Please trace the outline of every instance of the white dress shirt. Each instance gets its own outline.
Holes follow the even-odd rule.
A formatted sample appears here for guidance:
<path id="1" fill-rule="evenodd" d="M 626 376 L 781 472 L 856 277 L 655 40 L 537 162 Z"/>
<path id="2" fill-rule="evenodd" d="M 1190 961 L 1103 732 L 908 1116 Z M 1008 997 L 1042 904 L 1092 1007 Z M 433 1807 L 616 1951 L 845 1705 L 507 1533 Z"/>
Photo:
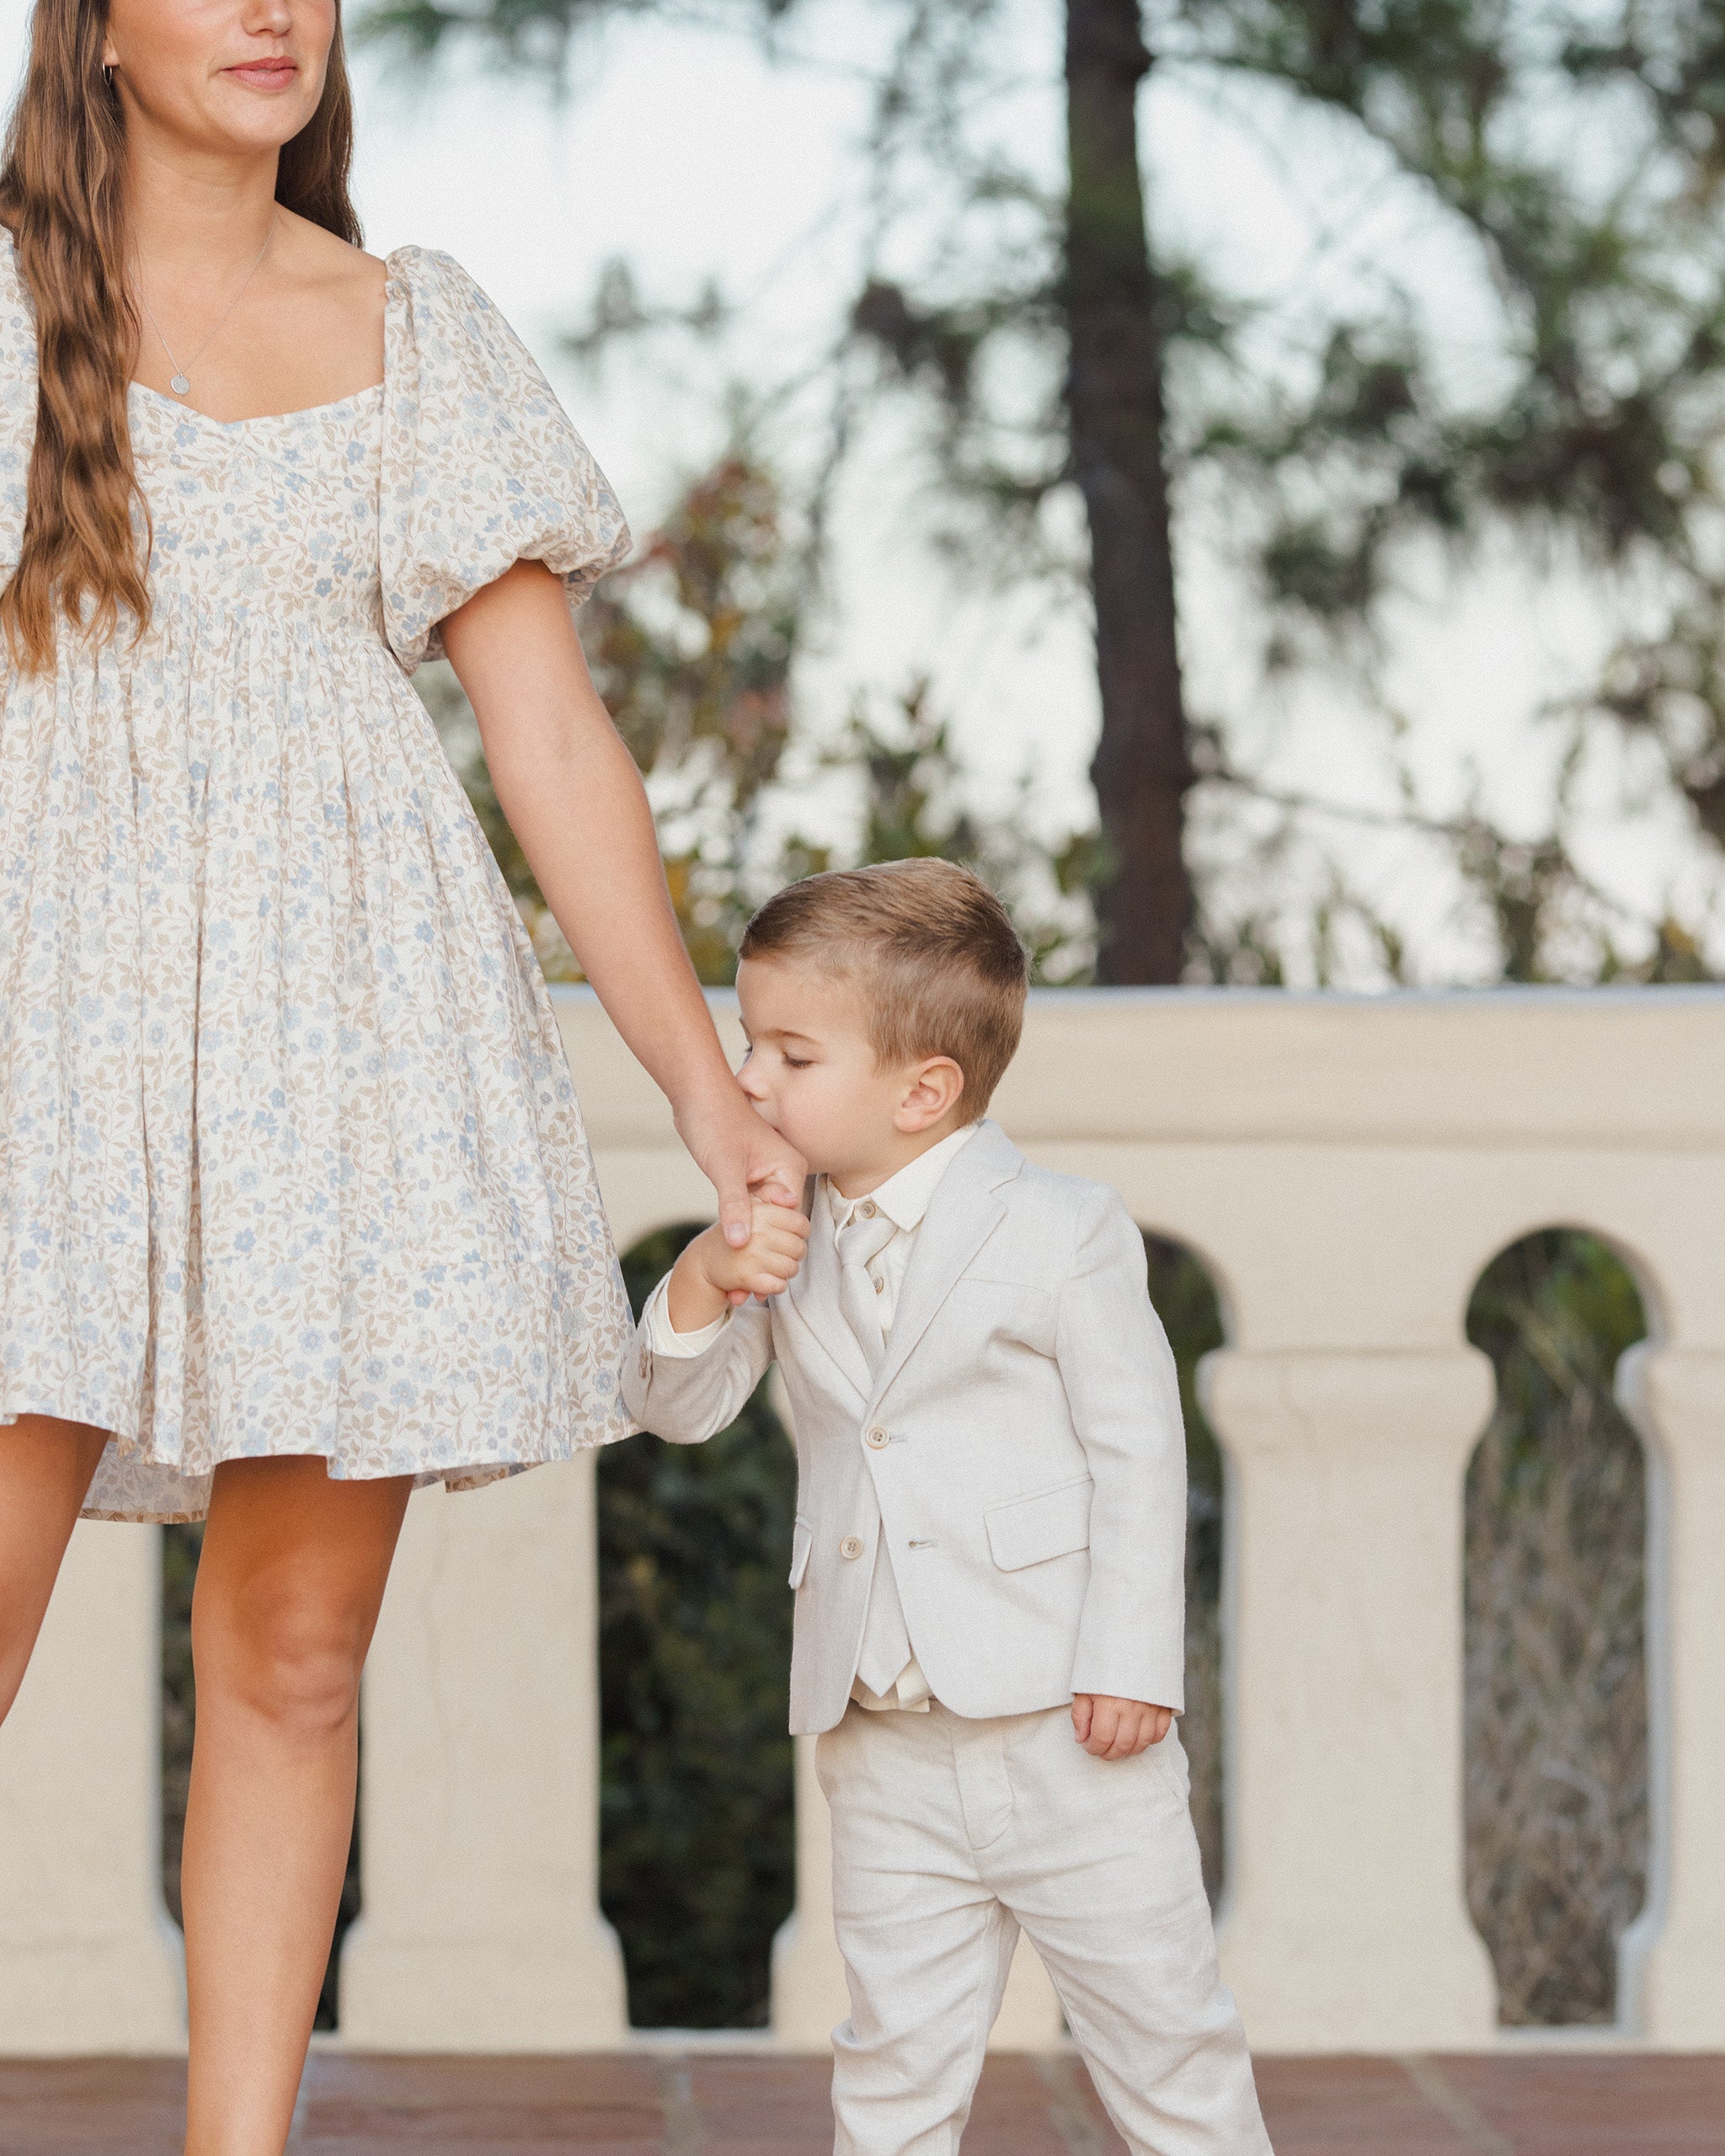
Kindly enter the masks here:
<path id="1" fill-rule="evenodd" d="M 948 1135 L 873 1190 L 851 1199 L 844 1198 L 825 1177 L 821 1178 L 810 1232 L 836 1235 L 857 1218 L 884 1214 L 898 1230 L 868 1266 L 876 1286 L 883 1331 L 889 1340 L 902 1287 L 921 1226 L 936 1188 L 953 1160 L 980 1126 L 974 1123 Z M 669 1275 L 649 1299 L 645 1319 L 654 1353 L 672 1357 L 694 1357 L 715 1342 L 731 1315 L 729 1309 L 709 1326 L 689 1333 L 677 1333 L 669 1319 Z M 888 1693 L 878 1695 L 857 1678 L 851 1695 L 863 1707 L 878 1710 L 895 1708 L 927 1712 L 931 1691 L 913 1655 Z M 896 1600 L 896 1587 L 890 1584 L 890 1561 L 883 1539 L 878 1553 L 871 1604 L 881 1598 L 883 1566 L 888 1570 L 887 1592 Z"/>

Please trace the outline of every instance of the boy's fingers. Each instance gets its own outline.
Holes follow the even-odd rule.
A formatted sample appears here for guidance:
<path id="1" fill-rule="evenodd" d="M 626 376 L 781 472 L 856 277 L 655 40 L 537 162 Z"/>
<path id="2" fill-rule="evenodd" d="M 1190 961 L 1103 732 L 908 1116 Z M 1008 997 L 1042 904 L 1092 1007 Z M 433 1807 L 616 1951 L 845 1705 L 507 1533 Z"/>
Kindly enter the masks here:
<path id="1" fill-rule="evenodd" d="M 800 1241 L 806 1241 L 809 1230 L 809 1223 L 800 1209 L 757 1202 L 753 1209 L 753 1226 L 756 1233 L 777 1232 L 793 1236 Z"/>
<path id="2" fill-rule="evenodd" d="M 758 1247 L 771 1251 L 795 1262 L 799 1262 L 805 1251 L 806 1246 L 804 1241 L 782 1230 L 756 1226 L 754 1240 Z"/>
<path id="3" fill-rule="evenodd" d="M 1092 1755 L 1104 1760 L 1136 1757 L 1165 1737 L 1174 1719 L 1171 1710 L 1148 1703 L 1099 1695 L 1076 1695 L 1073 1710 L 1074 1733 Z"/>

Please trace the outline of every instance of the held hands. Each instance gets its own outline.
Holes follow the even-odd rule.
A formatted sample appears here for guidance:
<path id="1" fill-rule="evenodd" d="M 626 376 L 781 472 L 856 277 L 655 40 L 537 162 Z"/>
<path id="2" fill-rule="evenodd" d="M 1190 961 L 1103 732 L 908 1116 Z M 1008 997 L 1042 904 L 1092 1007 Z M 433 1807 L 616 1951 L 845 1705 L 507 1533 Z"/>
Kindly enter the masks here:
<path id="1" fill-rule="evenodd" d="M 1164 1739 L 1174 1716 L 1167 1707 L 1108 1695 L 1079 1694 L 1073 1699 L 1072 1718 L 1076 1738 L 1091 1755 L 1105 1760 L 1135 1757 Z"/>
<path id="2" fill-rule="evenodd" d="M 733 1080 L 696 1106 L 680 1107 L 676 1116 L 678 1132 L 692 1156 L 713 1185 L 718 1201 L 719 1236 L 740 1253 L 750 1241 L 752 1200 L 772 1199 L 789 1209 L 798 1205 L 807 1169 L 801 1155 L 767 1123 Z"/>
<path id="3" fill-rule="evenodd" d="M 728 1241 L 723 1222 L 706 1230 L 686 1246 L 673 1270 L 668 1295 L 668 1315 L 677 1332 L 697 1331 L 720 1317 L 728 1306 L 782 1293 L 799 1267 L 805 1249 L 810 1225 L 799 1209 L 764 1198 L 754 1199 L 746 1239 L 740 1248 Z"/>

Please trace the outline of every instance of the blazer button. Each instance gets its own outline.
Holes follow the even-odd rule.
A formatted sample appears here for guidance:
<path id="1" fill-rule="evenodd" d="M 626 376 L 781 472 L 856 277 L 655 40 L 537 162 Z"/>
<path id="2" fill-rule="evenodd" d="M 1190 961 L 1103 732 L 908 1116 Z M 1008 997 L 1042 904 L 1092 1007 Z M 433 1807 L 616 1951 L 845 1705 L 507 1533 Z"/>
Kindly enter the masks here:
<path id="1" fill-rule="evenodd" d="M 848 1561 L 854 1561 L 861 1556 L 863 1548 L 862 1541 L 856 1536 L 847 1536 L 841 1540 L 839 1545 L 841 1556 Z"/>
<path id="2" fill-rule="evenodd" d="M 865 1442 L 872 1449 L 884 1449 L 890 1443 L 889 1434 L 884 1428 L 875 1426 L 868 1428 L 865 1433 Z"/>

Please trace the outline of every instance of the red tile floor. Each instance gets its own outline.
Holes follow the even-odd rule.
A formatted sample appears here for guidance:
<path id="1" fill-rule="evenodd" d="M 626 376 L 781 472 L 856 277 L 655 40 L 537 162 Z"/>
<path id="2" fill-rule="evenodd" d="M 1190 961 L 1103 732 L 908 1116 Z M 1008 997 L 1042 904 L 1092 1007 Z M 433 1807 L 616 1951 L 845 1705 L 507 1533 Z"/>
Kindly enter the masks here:
<path id="1" fill-rule="evenodd" d="M 319 2052 L 311 2062 L 291 2147 L 295 2156 L 394 2156 L 412 2146 L 467 2156 L 826 2156 L 831 2140 L 824 2063 L 697 2052 L 567 2059 L 359 2058 Z M 1278 2156 L 1672 2156 L 1675 2151 L 1725 2156 L 1725 2058 L 1550 2053 L 1397 2059 L 1265 2060 L 1259 2066 L 1260 2092 Z M 179 2156 L 184 2069 L 169 2062 L 0 2063 L 0 2156 Z M 965 2156 L 1116 2156 L 1121 2148 L 1076 2060 L 1034 2061 L 1007 2057 L 991 2059 L 964 2144 Z"/>

